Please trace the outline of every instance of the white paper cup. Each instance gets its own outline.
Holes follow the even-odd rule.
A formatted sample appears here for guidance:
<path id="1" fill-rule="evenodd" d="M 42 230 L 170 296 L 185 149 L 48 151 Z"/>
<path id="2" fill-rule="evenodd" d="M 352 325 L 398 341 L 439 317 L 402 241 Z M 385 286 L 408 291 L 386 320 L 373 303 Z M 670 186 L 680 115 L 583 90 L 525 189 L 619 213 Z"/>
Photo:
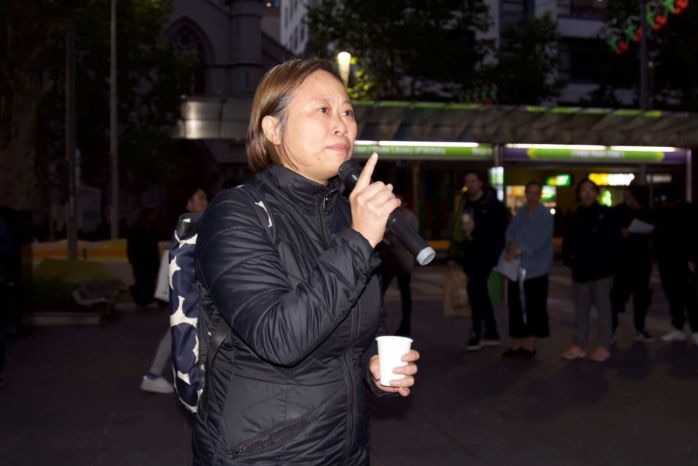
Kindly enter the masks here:
<path id="1" fill-rule="evenodd" d="M 391 380 L 398 380 L 406 377 L 402 374 L 396 374 L 392 372 L 394 368 L 407 365 L 407 362 L 402 361 L 402 357 L 410 351 L 413 340 L 410 338 L 399 336 L 381 336 L 376 338 L 378 349 L 380 368 L 380 383 L 385 386 L 389 386 Z"/>

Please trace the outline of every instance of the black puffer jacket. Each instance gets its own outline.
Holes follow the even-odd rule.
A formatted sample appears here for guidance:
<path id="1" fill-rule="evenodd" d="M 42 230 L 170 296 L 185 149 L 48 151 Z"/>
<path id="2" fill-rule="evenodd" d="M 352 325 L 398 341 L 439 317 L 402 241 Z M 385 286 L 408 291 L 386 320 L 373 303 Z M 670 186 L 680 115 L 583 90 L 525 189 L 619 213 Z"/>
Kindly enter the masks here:
<path id="1" fill-rule="evenodd" d="M 498 200 L 496 190 L 488 186 L 484 188 L 483 195 L 476 201 L 466 198 L 460 213 L 468 212 L 472 215 L 475 226 L 471 238 L 464 241 L 464 251 L 463 266 L 466 273 L 476 270 L 489 271 L 496 265 L 501 252 L 505 245 L 505 234 L 508 222 L 507 211 L 503 204 Z M 459 218 L 454 221 L 463 221 Z"/>
<path id="2" fill-rule="evenodd" d="M 351 228 L 351 214 L 347 200 L 338 194 L 338 183 L 335 179 L 327 186 L 317 184 L 277 165 L 252 178 L 273 220 L 277 244 L 271 243 L 249 197 L 239 189 L 225 190 L 212 201 L 201 221 L 196 250 L 197 275 L 205 290 L 205 298 L 218 308 L 233 330 L 231 338 L 224 343 L 208 376 L 203 405 L 194 430 L 194 463 L 202 466 L 252 464 L 362 465 L 367 463 L 368 420 L 366 393 L 369 357 L 375 353 L 374 338 L 384 330 L 379 283 L 374 272 L 379 262 L 369 243 Z"/>
<path id="3" fill-rule="evenodd" d="M 580 206 L 570 217 L 563 240 L 562 249 L 564 264 L 571 268 L 573 281 L 580 283 L 585 283 L 609 277 L 615 273 L 617 262 L 617 256 L 620 238 L 620 226 L 611 209 L 594 202 L 590 207 Z"/>

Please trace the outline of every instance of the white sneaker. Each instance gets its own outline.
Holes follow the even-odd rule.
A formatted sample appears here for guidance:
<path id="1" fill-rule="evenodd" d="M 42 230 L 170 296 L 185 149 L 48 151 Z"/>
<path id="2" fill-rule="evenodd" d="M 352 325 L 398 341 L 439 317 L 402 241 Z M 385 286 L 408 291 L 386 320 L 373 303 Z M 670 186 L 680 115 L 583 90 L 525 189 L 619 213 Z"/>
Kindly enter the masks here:
<path id="1" fill-rule="evenodd" d="M 692 339 L 694 344 L 697 346 L 698 346 L 698 332 L 694 332 L 692 335 Z"/>
<path id="2" fill-rule="evenodd" d="M 645 330 L 639 330 L 641 331 L 636 331 L 635 341 L 648 343 L 654 341 L 654 337 L 653 337 Z"/>
<path id="3" fill-rule="evenodd" d="M 155 377 L 148 375 L 144 375 L 140 387 L 142 390 L 152 392 L 164 394 L 168 394 L 174 392 L 172 385 L 164 378 L 160 376 Z"/>
<path id="4" fill-rule="evenodd" d="M 666 342 L 685 341 L 686 337 L 684 332 L 680 330 L 674 330 L 662 336 L 662 340 Z"/>

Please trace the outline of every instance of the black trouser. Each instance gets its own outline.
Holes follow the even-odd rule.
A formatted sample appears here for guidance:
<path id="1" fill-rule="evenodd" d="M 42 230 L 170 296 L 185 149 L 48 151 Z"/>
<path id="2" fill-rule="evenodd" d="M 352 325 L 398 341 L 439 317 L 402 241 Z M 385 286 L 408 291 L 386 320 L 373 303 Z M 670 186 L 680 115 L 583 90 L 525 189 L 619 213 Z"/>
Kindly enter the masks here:
<path id="1" fill-rule="evenodd" d="M 509 335 L 513 338 L 524 338 L 531 337 L 544 338 L 550 335 L 547 307 L 548 287 L 548 274 L 530 279 L 524 280 L 525 310 L 525 323 L 524 319 L 524 310 L 521 305 L 521 293 L 519 281 L 508 281 L 509 329 Z"/>
<path id="2" fill-rule="evenodd" d="M 698 332 L 698 288 L 696 284 L 696 274 L 690 271 L 685 263 L 672 261 L 660 261 L 658 264 L 662 286 L 669 302 L 672 324 L 674 328 L 682 330 L 687 319 L 692 332 Z"/>
<path id="3" fill-rule="evenodd" d="M 134 283 L 130 288 L 132 297 L 135 303 L 140 306 L 146 306 L 155 300 L 154 295 L 157 280 L 158 270 L 157 268 L 139 266 L 137 265 L 132 265 Z"/>
<path id="4" fill-rule="evenodd" d="M 403 332 L 409 333 L 411 328 L 411 313 L 412 309 L 411 286 L 411 274 L 400 272 L 393 270 L 382 270 L 382 285 L 383 293 L 389 287 L 390 283 L 394 277 L 397 277 L 398 284 L 400 292 L 402 307 L 402 319 L 399 330 Z"/>
<path id="5" fill-rule="evenodd" d="M 471 307 L 472 331 L 473 336 L 480 338 L 483 334 L 483 323 L 484 325 L 484 338 L 489 339 L 499 339 L 499 334 L 494 314 L 494 310 L 489 293 L 488 284 L 488 279 L 492 268 L 483 269 L 467 270 L 467 286 Z"/>
<path id="6" fill-rule="evenodd" d="M 9 306 L 10 302 L 6 282 L 0 277 L 0 377 L 3 373 L 5 360 L 5 349 L 6 327 L 7 316 L 9 316 Z"/>
<path id="7" fill-rule="evenodd" d="M 652 263 L 649 260 L 643 263 L 628 263 L 621 265 L 614 277 L 613 286 L 611 292 L 612 316 L 612 327 L 614 334 L 618 326 L 618 314 L 624 312 L 626 304 L 631 295 L 633 296 L 634 319 L 634 326 L 637 331 L 644 331 L 646 317 L 651 301 L 652 291 L 649 287 Z"/>

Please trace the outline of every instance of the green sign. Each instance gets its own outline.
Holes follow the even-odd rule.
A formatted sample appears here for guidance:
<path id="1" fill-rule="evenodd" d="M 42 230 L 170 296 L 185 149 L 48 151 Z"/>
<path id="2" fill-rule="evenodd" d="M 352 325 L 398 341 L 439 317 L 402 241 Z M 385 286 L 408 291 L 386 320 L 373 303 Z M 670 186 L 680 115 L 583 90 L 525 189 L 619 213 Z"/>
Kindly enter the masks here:
<path id="1" fill-rule="evenodd" d="M 560 174 L 546 178 L 545 185 L 552 186 L 571 186 L 572 182 L 572 178 L 571 174 Z"/>
<path id="2" fill-rule="evenodd" d="M 374 152 L 378 153 L 381 158 L 388 159 L 407 159 L 456 160 L 460 159 L 483 160 L 489 160 L 493 158 L 494 151 L 492 146 L 482 144 L 474 147 L 446 146 L 433 145 L 425 146 L 399 145 L 355 145 L 353 153 L 357 158 L 367 158 Z"/>
<path id="3" fill-rule="evenodd" d="M 660 151 L 642 151 L 602 150 L 571 149 L 557 148 L 531 148 L 527 150 L 528 157 L 533 160 L 585 160 L 592 161 L 596 159 L 600 161 L 612 161 L 649 162 L 661 162 L 666 155 Z"/>

